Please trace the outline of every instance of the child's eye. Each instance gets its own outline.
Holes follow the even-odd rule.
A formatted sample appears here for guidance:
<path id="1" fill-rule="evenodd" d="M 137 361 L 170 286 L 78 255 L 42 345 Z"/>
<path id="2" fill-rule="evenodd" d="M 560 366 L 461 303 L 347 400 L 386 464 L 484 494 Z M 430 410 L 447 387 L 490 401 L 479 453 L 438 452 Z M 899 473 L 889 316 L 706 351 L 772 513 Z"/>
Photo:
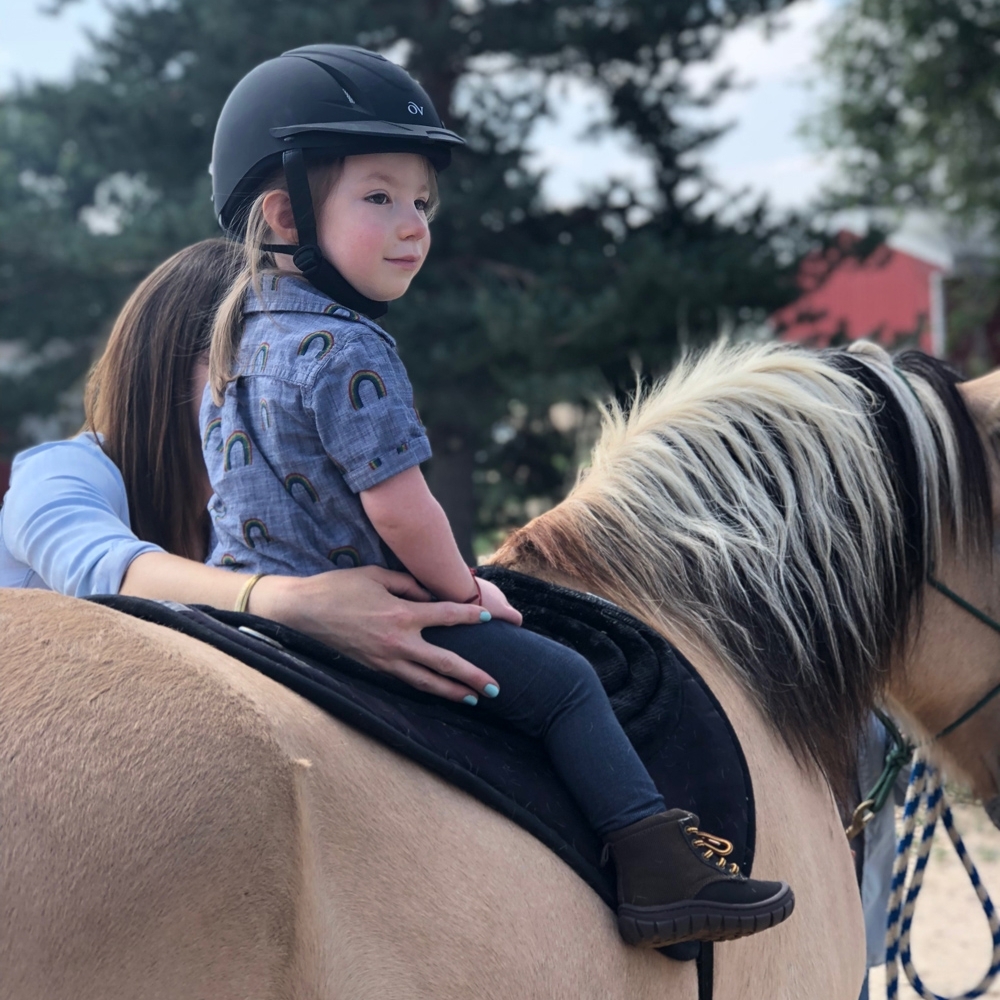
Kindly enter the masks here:
<path id="1" fill-rule="evenodd" d="M 422 213 L 426 213 L 428 209 L 429 205 L 427 199 L 416 199 L 414 203 L 417 210 Z"/>
<path id="2" fill-rule="evenodd" d="M 384 205 L 389 203 L 389 199 L 387 194 L 383 192 L 379 192 L 368 195 L 365 200 L 377 205 Z"/>

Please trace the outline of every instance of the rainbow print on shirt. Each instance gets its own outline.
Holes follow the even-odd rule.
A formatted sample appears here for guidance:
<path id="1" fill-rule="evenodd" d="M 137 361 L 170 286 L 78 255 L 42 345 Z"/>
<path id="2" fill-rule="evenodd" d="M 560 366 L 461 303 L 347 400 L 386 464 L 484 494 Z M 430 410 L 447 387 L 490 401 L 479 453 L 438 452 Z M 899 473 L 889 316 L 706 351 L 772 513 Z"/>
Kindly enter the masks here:
<path id="1" fill-rule="evenodd" d="M 229 567 L 235 567 L 241 565 L 231 553 L 224 553 L 221 559 L 221 565 Z"/>
<path id="2" fill-rule="evenodd" d="M 333 315 L 339 318 L 346 319 L 350 319 L 357 321 L 360 319 L 359 314 L 347 309 L 335 302 L 324 308 L 323 313 L 329 315 Z"/>
<path id="3" fill-rule="evenodd" d="M 333 335 L 327 331 L 317 331 L 309 334 L 303 338 L 297 350 L 297 356 L 306 356 L 314 344 L 319 344 L 320 346 L 313 356 L 313 360 L 321 360 L 331 350 L 334 343 Z"/>
<path id="4" fill-rule="evenodd" d="M 251 365 L 252 372 L 261 373 L 265 370 L 268 358 L 269 350 L 269 342 L 262 342 L 254 355 Z"/>
<path id="5" fill-rule="evenodd" d="M 271 425 L 271 416 L 268 402 L 265 398 L 261 398 L 260 403 L 260 412 L 261 422 L 264 429 L 270 429 Z"/>
<path id="6" fill-rule="evenodd" d="M 295 497 L 294 487 L 298 486 L 304 491 L 306 495 L 313 503 L 318 502 L 319 498 L 318 493 L 311 482 L 305 475 L 293 472 L 287 475 L 284 479 L 284 485 L 287 491 L 291 496 Z"/>
<path id="7" fill-rule="evenodd" d="M 223 443 L 221 431 L 222 419 L 217 417 L 208 422 L 205 428 L 203 439 L 203 450 L 208 450 L 210 441 L 214 433 L 218 431 L 218 440 L 215 446 L 215 450 L 221 452 L 223 448 Z"/>
<path id="8" fill-rule="evenodd" d="M 264 522 L 256 518 L 251 518 L 243 522 L 243 534 L 244 540 L 247 546 L 255 549 L 258 541 L 269 542 L 271 539 Z"/>
<path id="9" fill-rule="evenodd" d="M 333 564 L 339 568 L 353 568 L 361 566 L 361 559 L 357 549 L 351 546 L 343 546 L 332 549 L 328 554 L 328 558 Z"/>
<path id="10" fill-rule="evenodd" d="M 360 410 L 365 404 L 361 394 L 361 387 L 367 383 L 373 387 L 377 399 L 384 399 L 387 394 L 385 383 L 379 374 L 370 370 L 361 370 L 352 375 L 349 385 L 349 394 L 353 410 Z"/>
<path id="11" fill-rule="evenodd" d="M 252 464 L 252 446 L 249 436 L 243 431 L 239 430 L 231 433 L 226 441 L 225 448 L 224 469 L 229 472 L 233 467 L 233 456 L 238 448 L 242 455 L 242 466 L 246 467 Z"/>

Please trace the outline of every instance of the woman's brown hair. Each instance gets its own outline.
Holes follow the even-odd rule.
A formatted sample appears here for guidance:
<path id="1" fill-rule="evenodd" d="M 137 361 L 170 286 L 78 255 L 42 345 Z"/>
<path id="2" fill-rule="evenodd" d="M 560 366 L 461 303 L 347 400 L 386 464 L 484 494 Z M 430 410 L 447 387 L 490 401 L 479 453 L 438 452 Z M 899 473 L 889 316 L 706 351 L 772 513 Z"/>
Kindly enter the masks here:
<path id="1" fill-rule="evenodd" d="M 90 374 L 85 393 L 86 430 L 101 433 L 103 450 L 122 472 L 133 530 L 139 538 L 157 544 L 169 552 L 200 561 L 205 559 L 208 523 L 202 486 L 206 476 L 197 420 L 192 409 L 192 378 L 197 361 L 203 361 L 209 347 L 214 313 L 232 284 L 237 264 L 232 244 L 223 239 L 208 239 L 179 251 L 159 266 L 139 285 L 124 305 L 114 325 L 105 350 Z"/>

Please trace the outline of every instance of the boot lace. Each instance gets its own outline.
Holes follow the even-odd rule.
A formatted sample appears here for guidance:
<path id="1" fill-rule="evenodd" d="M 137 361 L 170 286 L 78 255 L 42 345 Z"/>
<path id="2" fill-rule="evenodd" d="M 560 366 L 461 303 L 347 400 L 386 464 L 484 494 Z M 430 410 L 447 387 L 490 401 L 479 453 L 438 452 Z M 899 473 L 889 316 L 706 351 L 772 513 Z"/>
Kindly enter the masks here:
<path id="1" fill-rule="evenodd" d="M 709 861 L 715 859 L 716 866 L 732 875 L 740 875 L 740 870 L 737 864 L 725 860 L 733 851 L 733 845 L 730 841 L 712 835 L 700 830 L 695 826 L 685 827 L 687 833 L 693 836 L 692 846 L 701 850 L 704 858 Z"/>

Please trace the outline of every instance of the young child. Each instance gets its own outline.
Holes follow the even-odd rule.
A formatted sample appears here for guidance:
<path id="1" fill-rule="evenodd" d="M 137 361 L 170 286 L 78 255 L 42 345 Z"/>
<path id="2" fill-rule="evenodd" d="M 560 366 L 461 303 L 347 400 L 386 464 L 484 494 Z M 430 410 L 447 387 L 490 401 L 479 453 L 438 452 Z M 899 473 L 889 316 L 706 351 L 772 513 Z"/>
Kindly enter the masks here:
<path id="1" fill-rule="evenodd" d="M 205 454 L 214 493 L 209 505 L 215 534 L 210 563 L 252 571 L 306 574 L 337 566 L 384 564 L 387 548 L 437 598 L 479 604 L 484 625 L 436 629 L 428 639 L 466 658 L 491 676 L 481 690 L 491 711 L 544 743 L 556 769 L 613 855 L 619 880 L 619 929 L 630 943 L 654 947 L 683 940 L 737 938 L 778 922 L 790 913 L 791 891 L 785 883 L 748 880 L 726 858 L 726 842 L 701 834 L 694 815 L 667 807 L 620 727 L 590 663 L 569 648 L 517 627 L 521 619 L 493 584 L 475 579 L 462 560 L 445 516 L 425 484 L 418 465 L 430 457 L 430 445 L 413 407 L 411 387 L 392 338 L 374 322 L 409 286 L 430 250 L 429 220 L 437 204 L 436 171 L 448 166 L 451 148 L 463 140 L 443 127 L 426 93 L 401 69 L 376 54 L 345 46 L 322 45 L 293 50 L 256 68 L 236 87 L 222 111 L 213 152 L 214 199 L 222 226 L 243 238 L 247 265 L 217 315 L 211 354 L 210 388 L 200 412 Z"/>

